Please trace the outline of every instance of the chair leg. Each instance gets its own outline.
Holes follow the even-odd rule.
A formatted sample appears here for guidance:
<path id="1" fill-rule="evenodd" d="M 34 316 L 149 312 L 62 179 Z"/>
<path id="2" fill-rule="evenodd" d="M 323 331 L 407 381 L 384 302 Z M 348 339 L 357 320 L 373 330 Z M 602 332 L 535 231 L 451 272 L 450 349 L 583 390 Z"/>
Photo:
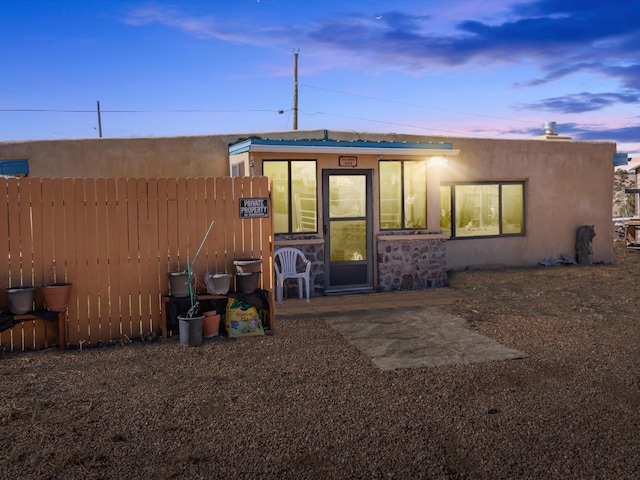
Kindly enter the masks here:
<path id="1" fill-rule="evenodd" d="M 299 297 L 301 300 L 303 297 L 302 282 L 302 278 L 299 277 L 298 279 L 298 283 Z"/>
<path id="2" fill-rule="evenodd" d="M 306 291 L 306 300 L 308 304 L 310 301 L 310 290 L 309 279 L 307 278 L 305 279 Z"/>
<path id="3" fill-rule="evenodd" d="M 276 286 L 276 299 L 278 303 L 282 303 L 283 298 L 283 282 L 280 281 L 280 279 L 277 279 Z"/>

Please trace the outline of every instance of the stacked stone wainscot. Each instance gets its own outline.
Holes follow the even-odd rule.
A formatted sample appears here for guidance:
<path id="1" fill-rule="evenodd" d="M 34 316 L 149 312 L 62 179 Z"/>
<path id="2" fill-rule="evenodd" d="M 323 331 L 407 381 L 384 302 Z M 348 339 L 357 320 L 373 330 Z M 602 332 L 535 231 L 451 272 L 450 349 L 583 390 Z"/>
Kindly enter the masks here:
<path id="1" fill-rule="evenodd" d="M 380 291 L 407 290 L 416 290 L 448 286 L 448 279 L 446 267 L 446 247 L 448 236 L 439 234 L 382 234 L 377 236 L 378 286 Z"/>

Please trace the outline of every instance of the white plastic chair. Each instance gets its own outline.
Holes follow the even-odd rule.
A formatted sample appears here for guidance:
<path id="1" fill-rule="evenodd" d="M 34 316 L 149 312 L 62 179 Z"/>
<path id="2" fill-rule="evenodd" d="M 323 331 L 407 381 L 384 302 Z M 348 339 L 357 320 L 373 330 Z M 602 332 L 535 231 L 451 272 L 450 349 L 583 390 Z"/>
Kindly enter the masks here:
<path id="1" fill-rule="evenodd" d="M 310 292 L 309 277 L 311 266 L 311 262 L 307 259 L 302 251 L 293 247 L 284 247 L 275 251 L 274 256 L 274 266 L 276 277 L 276 298 L 279 303 L 282 302 L 284 283 L 284 279 L 297 279 L 300 298 L 303 299 L 302 288 L 302 281 L 305 280 L 306 284 L 306 299 L 309 303 Z M 304 266 L 304 271 L 298 271 L 298 265 L 299 260 Z"/>

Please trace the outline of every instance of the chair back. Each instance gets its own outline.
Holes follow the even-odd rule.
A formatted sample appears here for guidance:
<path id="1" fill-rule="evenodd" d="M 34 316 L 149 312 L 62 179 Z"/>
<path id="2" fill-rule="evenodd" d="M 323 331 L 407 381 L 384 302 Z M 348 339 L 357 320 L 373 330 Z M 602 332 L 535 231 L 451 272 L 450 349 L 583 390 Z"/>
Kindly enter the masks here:
<path id="1" fill-rule="evenodd" d="M 279 266 L 281 273 L 297 273 L 297 262 L 299 257 L 304 260 L 306 258 L 303 252 L 297 248 L 291 247 L 284 247 L 275 251 L 274 258 L 274 263 L 278 269 L 278 265 L 276 261 L 276 258 L 279 262 Z"/>

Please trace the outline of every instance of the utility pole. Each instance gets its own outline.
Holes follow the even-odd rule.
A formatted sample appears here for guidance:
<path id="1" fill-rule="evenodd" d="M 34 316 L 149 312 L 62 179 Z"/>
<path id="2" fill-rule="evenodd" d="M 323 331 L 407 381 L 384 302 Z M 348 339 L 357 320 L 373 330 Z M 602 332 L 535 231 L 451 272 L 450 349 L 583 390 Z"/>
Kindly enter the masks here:
<path id="1" fill-rule="evenodd" d="M 293 110 L 293 130 L 298 130 L 298 55 L 299 49 L 296 50 L 294 50 L 294 87 Z"/>
<path id="2" fill-rule="evenodd" d="M 98 125 L 99 137 L 102 138 L 102 129 L 101 118 L 100 105 L 100 101 L 97 101 L 97 109 L 98 121 Z"/>

